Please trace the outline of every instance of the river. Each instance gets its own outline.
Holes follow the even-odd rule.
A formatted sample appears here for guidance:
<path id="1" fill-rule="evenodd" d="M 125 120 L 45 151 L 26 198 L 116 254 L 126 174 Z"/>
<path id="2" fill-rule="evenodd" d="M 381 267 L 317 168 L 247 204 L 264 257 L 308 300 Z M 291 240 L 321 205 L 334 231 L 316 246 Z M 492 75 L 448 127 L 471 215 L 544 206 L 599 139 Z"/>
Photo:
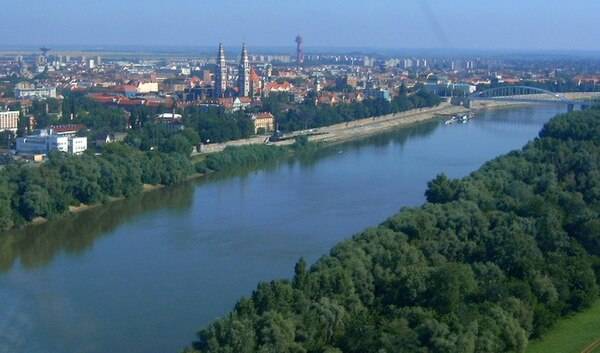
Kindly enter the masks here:
<path id="1" fill-rule="evenodd" d="M 0 352 L 57 353 L 136 352 L 177 352 L 193 340 L 195 331 L 228 312 L 241 296 L 249 296 L 259 281 L 292 276 L 295 262 L 302 256 L 311 264 L 339 241 L 383 221 L 404 206 L 423 204 L 426 182 L 442 172 L 452 177 L 465 176 L 496 156 L 521 147 L 537 135 L 544 122 L 566 109 L 554 106 L 527 106 L 518 108 L 481 111 L 467 124 L 444 125 L 442 121 L 430 121 L 381 135 L 324 149 L 313 154 L 267 164 L 251 171 L 238 171 L 197 180 L 178 186 L 159 190 L 41 225 L 0 235 Z"/>

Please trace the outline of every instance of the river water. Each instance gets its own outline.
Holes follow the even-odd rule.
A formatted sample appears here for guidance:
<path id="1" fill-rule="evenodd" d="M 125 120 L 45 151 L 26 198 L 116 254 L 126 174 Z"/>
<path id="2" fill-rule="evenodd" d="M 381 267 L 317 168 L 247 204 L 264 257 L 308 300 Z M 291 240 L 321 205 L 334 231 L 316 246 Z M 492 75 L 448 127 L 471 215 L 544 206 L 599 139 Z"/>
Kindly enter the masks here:
<path id="1" fill-rule="evenodd" d="M 248 296 L 260 281 L 292 276 L 295 262 L 302 256 L 311 264 L 338 242 L 368 227 L 377 225 L 403 207 L 422 204 L 427 181 L 442 172 L 452 177 L 465 176 L 493 157 L 521 147 L 536 135 L 545 122 L 565 109 L 557 106 L 531 106 L 509 109 L 482 111 L 466 124 L 444 125 L 442 121 L 430 121 L 385 134 L 325 149 L 311 155 L 270 163 L 253 170 L 219 175 L 152 192 L 42 225 L 0 235 L 0 352 L 56 353 L 137 352 L 177 352 L 193 340 L 195 331 L 228 312 L 241 296 Z"/>

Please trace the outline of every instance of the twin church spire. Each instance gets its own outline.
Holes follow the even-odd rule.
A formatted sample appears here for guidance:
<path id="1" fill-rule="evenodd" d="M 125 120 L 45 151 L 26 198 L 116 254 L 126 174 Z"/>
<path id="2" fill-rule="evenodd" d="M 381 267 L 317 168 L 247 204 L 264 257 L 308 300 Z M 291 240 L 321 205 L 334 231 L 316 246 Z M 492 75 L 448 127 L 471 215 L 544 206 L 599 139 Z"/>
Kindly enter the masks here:
<path id="1" fill-rule="evenodd" d="M 222 43 L 219 43 L 217 62 L 217 66 L 215 74 L 214 98 L 221 98 L 225 96 L 225 92 L 227 88 L 228 70 Z M 251 68 L 250 67 L 247 48 L 246 44 L 244 42 L 242 49 L 241 57 L 239 65 L 239 76 L 238 80 L 239 96 L 250 96 L 251 92 L 250 85 Z"/>

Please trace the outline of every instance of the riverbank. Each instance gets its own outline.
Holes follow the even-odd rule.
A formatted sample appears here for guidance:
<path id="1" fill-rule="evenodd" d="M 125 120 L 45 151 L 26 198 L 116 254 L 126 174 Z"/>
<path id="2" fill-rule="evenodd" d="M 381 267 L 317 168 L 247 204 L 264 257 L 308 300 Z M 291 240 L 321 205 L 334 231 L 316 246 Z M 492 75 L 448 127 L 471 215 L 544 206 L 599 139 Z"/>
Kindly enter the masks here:
<path id="1" fill-rule="evenodd" d="M 325 142 L 328 144 L 334 144 L 362 138 L 392 130 L 399 127 L 408 125 L 433 119 L 440 116 L 449 116 L 464 113 L 470 111 L 479 111 L 489 109 L 511 108 L 529 105 L 534 105 L 538 103 L 485 102 L 475 107 L 468 109 L 462 106 L 451 105 L 450 103 L 445 102 L 435 107 L 419 109 L 377 117 L 373 117 L 329 126 L 317 129 L 325 134 L 310 136 L 309 139 L 312 142 Z M 564 93 L 565 98 L 572 100 L 588 100 L 600 98 L 600 93 L 596 92 Z M 291 143 L 284 141 L 277 144 Z"/>
<path id="2" fill-rule="evenodd" d="M 309 141 L 326 145 L 333 145 L 353 140 L 357 140 L 389 131 L 405 126 L 433 119 L 474 111 L 503 108 L 508 109 L 531 104 L 525 103 L 488 102 L 484 105 L 471 109 L 454 105 L 444 102 L 436 107 L 416 109 L 404 112 L 369 118 L 337 124 L 315 129 L 319 134 L 308 136 Z M 231 141 L 224 143 L 205 146 L 203 153 L 195 153 L 192 158 L 202 158 L 211 154 L 222 151 L 229 146 L 269 145 L 282 146 L 294 143 L 293 139 L 276 142 L 267 142 L 268 137 L 263 135 L 247 139 Z M 586 100 L 599 97 L 598 93 L 568 93 L 564 96 L 570 99 Z M 78 213 L 103 205 L 100 203 L 91 205 L 82 204 L 78 206 L 69 206 L 69 213 Z M 21 226 L 36 225 L 44 223 L 48 220 L 43 217 L 37 217 L 33 220 Z M 142 192 L 148 192 L 165 186 L 160 184 L 154 185 L 144 184 Z M 203 176 L 207 173 L 201 172 L 190 175 L 185 179 L 195 179 Z M 109 202 L 120 200 L 124 197 L 112 198 L 108 198 Z"/>
<path id="3" fill-rule="evenodd" d="M 431 108 L 425 108 L 398 113 L 377 117 L 368 118 L 329 126 L 317 130 L 325 134 L 310 136 L 308 141 L 315 142 L 324 142 L 328 144 L 340 143 L 363 138 L 381 133 L 404 126 L 433 119 L 437 117 L 453 115 L 469 111 L 469 109 L 459 106 L 450 105 L 449 103 L 443 103 L 438 106 Z"/>
<path id="4" fill-rule="evenodd" d="M 328 144 L 334 144 L 363 138 L 395 129 L 399 127 L 434 119 L 440 116 L 447 116 L 459 114 L 471 111 L 477 111 L 489 109 L 510 108 L 536 104 L 538 103 L 486 102 L 480 103 L 469 109 L 462 106 L 452 105 L 448 102 L 444 102 L 435 107 L 415 109 L 409 111 L 357 120 L 346 123 L 342 123 L 314 129 L 322 134 L 308 136 L 310 142 L 324 142 Z M 202 150 L 203 154 L 219 152 L 229 146 L 239 146 L 255 144 L 285 145 L 292 144 L 294 140 L 288 140 L 276 142 L 268 142 L 268 135 L 262 135 L 250 138 L 203 146 Z M 600 98 L 600 92 L 582 92 L 580 93 L 561 93 L 566 98 L 572 100 L 588 100 Z M 309 132 L 300 130 L 300 134 Z"/>
<path id="5" fill-rule="evenodd" d="M 446 101 L 435 107 L 429 108 L 414 109 L 409 111 L 374 117 L 372 117 L 313 129 L 321 134 L 309 136 L 309 141 L 314 142 L 325 142 L 328 144 L 339 143 L 362 138 L 394 129 L 400 127 L 436 118 L 437 116 L 452 115 L 466 112 L 470 110 L 460 106 L 454 106 Z M 256 144 L 265 144 L 282 146 L 294 143 L 294 139 L 275 142 L 268 142 L 268 135 L 262 135 L 250 138 L 206 145 L 202 146 L 201 154 L 207 154 L 219 152 L 230 146 L 240 146 Z M 298 131 L 298 135 L 307 134 L 309 131 Z"/>

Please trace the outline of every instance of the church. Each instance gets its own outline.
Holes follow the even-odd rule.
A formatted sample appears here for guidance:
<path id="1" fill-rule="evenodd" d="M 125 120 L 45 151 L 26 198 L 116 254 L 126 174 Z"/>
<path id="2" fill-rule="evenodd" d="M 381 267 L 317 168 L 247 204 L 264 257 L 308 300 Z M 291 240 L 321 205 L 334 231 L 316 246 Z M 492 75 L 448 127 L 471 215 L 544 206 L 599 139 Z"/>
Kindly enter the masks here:
<path id="1" fill-rule="evenodd" d="M 252 98 L 260 96 L 260 78 L 250 66 L 247 47 L 245 43 L 243 44 L 240 62 L 238 68 L 238 73 L 237 86 L 229 85 L 228 82 L 229 77 L 228 68 L 222 43 L 219 43 L 218 53 L 214 78 L 213 98 L 225 98 L 237 96 L 240 97 L 248 97 Z"/>

